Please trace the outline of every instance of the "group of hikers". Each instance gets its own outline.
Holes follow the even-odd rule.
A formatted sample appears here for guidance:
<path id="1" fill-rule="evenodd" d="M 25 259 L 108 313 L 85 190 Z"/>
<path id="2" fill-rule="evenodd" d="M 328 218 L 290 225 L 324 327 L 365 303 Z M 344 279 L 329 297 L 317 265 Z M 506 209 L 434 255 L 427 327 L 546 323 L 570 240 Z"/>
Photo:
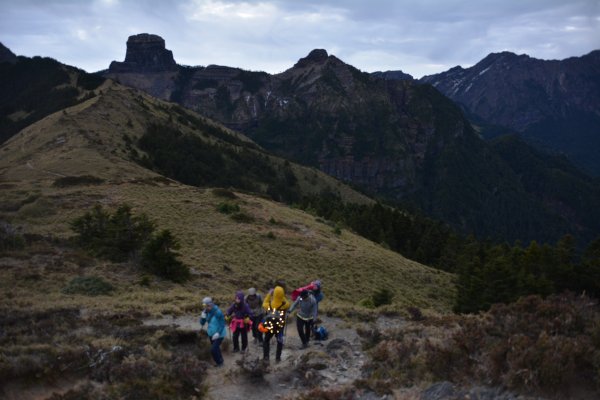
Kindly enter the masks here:
<path id="1" fill-rule="evenodd" d="M 305 286 L 294 290 L 291 294 L 292 303 L 285 297 L 285 286 L 284 282 L 279 282 L 262 298 L 255 288 L 249 288 L 246 295 L 241 291 L 237 291 L 233 302 L 224 313 L 216 304 L 211 297 L 205 297 L 202 302 L 204 308 L 199 321 L 202 328 L 207 324 L 206 333 L 211 341 L 211 355 L 217 367 L 221 367 L 224 362 L 221 350 L 221 344 L 226 336 L 226 329 L 227 323 L 232 334 L 233 352 L 245 352 L 248 345 L 248 332 L 252 332 L 254 343 L 262 345 L 263 349 L 263 359 L 268 363 L 270 351 L 270 342 L 272 338 L 276 337 L 276 362 L 280 362 L 284 343 L 285 327 L 287 314 L 296 310 L 296 323 L 299 337 L 302 343 L 301 349 L 307 348 L 313 328 L 317 319 L 319 302 L 323 299 L 320 280 L 316 280 Z"/>

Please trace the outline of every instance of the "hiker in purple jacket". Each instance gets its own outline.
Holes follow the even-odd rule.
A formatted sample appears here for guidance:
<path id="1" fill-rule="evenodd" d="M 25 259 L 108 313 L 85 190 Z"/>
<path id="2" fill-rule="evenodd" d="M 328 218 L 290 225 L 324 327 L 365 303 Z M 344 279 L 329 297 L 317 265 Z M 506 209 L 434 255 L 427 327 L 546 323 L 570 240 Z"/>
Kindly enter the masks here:
<path id="1" fill-rule="evenodd" d="M 248 305 L 244 300 L 244 295 L 243 291 L 238 291 L 236 294 L 235 299 L 231 306 L 227 309 L 225 318 L 229 323 L 230 329 L 233 334 L 232 340 L 233 342 L 233 352 L 236 353 L 240 351 L 239 342 L 239 338 L 241 333 L 242 348 L 242 352 L 246 351 L 248 343 L 248 339 L 247 332 L 251 329 L 252 325 L 251 317 L 252 313 Z"/>

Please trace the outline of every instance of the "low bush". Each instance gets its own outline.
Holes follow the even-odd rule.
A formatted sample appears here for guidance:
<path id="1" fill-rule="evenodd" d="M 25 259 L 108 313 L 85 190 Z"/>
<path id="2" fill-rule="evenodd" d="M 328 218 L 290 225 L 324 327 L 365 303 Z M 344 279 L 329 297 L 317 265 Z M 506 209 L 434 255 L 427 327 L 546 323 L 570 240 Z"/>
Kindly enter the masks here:
<path id="1" fill-rule="evenodd" d="M 59 178 L 54 181 L 53 186 L 62 188 L 71 186 L 88 185 L 98 185 L 104 183 L 104 179 L 99 178 L 91 175 L 82 175 L 80 176 L 68 176 Z"/>
<path id="2" fill-rule="evenodd" d="M 240 208 L 238 204 L 226 203 L 220 203 L 217 207 L 217 211 L 224 214 L 231 214 L 235 213 L 240 212 Z"/>
<path id="3" fill-rule="evenodd" d="M 598 395 L 600 363 L 600 311 L 596 302 L 588 297 L 563 294 L 543 299 L 538 296 L 529 296 L 509 305 L 494 305 L 489 312 L 475 316 L 455 316 L 449 319 L 429 317 L 418 324 L 409 323 L 402 331 L 384 331 L 377 341 L 371 339 L 370 330 L 361 334 L 370 350 L 371 359 L 365 367 L 367 381 L 383 380 L 394 383 L 397 387 L 437 381 L 445 381 L 470 385 L 475 384 L 501 386 L 517 392 L 529 393 L 533 391 L 542 396 L 551 394 L 551 398 L 568 398 L 570 392 L 583 390 Z"/>
<path id="4" fill-rule="evenodd" d="M 391 304 L 394 296 L 393 292 L 386 288 L 382 288 L 378 290 L 372 295 L 372 300 L 373 304 L 375 307 L 379 307 L 385 305 Z"/>
<path id="5" fill-rule="evenodd" d="M 178 242 L 169 230 L 164 230 L 148 241 L 142 253 L 142 258 L 141 263 L 143 268 L 152 273 L 175 282 L 181 283 L 187 281 L 190 276 L 189 268 L 180 261 L 178 259 L 179 254 L 175 252 L 181 247 Z"/>
<path id="6" fill-rule="evenodd" d="M 77 277 L 71 280 L 67 286 L 62 291 L 66 294 L 80 294 L 89 296 L 106 295 L 110 294 L 115 289 L 112 285 L 101 278 L 92 276 L 87 277 Z"/>

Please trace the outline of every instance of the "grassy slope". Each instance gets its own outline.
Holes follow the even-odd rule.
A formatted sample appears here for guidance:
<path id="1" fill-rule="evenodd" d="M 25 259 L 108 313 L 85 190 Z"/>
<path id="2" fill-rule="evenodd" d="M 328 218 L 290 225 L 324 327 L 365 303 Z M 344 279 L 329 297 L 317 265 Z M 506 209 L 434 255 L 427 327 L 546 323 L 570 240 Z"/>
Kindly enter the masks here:
<path id="1" fill-rule="evenodd" d="M 216 206 L 225 200 L 214 195 L 211 190 L 191 187 L 167 180 L 129 161 L 124 134 L 134 139 L 142 134 L 148 121 L 168 121 L 168 105 L 129 89 L 109 83 L 101 87 L 102 94 L 86 102 L 48 117 L 25 129 L 0 148 L 0 170 L 1 204 L 0 217 L 26 232 L 64 238 L 72 235 L 67 223 L 97 203 L 112 208 L 124 203 L 131 204 L 136 212 L 145 212 L 162 228 L 171 229 L 181 241 L 181 259 L 195 269 L 193 280 L 182 286 L 154 280 L 149 289 L 138 285 L 141 273 L 131 267 L 90 260 L 81 254 L 55 245 L 41 245 L 2 259 L 0 295 L 7 309 L 43 309 L 67 306 L 102 309 L 143 310 L 156 314 L 197 312 L 199 299 L 209 294 L 224 302 L 229 300 L 235 289 L 255 286 L 264 291 L 273 279 L 284 278 L 291 288 L 318 277 L 323 280 L 326 297 L 322 309 L 332 311 L 359 310 L 356 304 L 378 289 L 389 288 L 395 295 L 393 308 L 410 305 L 444 312 L 449 310 L 455 294 L 451 275 L 423 266 L 349 232 L 336 235 L 331 227 L 308 214 L 256 196 L 240 193 L 237 201 L 243 211 L 255 217 L 254 223 L 241 224 L 216 211 Z M 61 294 L 60 290 L 74 275 L 101 275 L 117 287 L 116 295 L 94 298 Z M 369 200 L 315 170 L 294 166 L 302 186 L 317 192 L 327 186 L 339 189 L 348 200 L 365 202 Z M 58 176 L 92 175 L 106 180 L 101 185 L 58 188 L 51 186 Z M 180 125 L 181 130 L 192 132 L 192 127 Z"/>

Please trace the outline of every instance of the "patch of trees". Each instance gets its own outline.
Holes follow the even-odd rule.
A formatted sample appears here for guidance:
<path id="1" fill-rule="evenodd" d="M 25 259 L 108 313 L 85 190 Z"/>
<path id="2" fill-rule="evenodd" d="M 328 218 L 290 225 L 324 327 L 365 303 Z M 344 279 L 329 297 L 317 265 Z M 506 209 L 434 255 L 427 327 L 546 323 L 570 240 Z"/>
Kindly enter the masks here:
<path id="1" fill-rule="evenodd" d="M 299 207 L 336 223 L 344 225 L 364 237 L 381 244 L 409 258 L 430 266 L 458 274 L 458 295 L 455 307 L 456 312 L 475 312 L 488 309 L 495 303 L 510 303 L 523 296 L 534 294 L 545 296 L 565 291 L 584 292 L 592 296 L 600 297 L 600 237 L 594 241 L 582 252 L 577 251 L 575 239 L 567 234 L 554 245 L 532 242 L 526 247 L 518 242 L 512 246 L 477 240 L 473 236 L 463 237 L 456 234 L 449 228 L 441 223 L 380 204 L 368 205 L 346 204 L 338 197 L 327 193 L 317 197 L 305 198 L 299 203 Z"/>
<path id="2" fill-rule="evenodd" d="M 18 57 L 16 64 L 6 63 L 0 63 L 0 143 L 4 142 L 25 127 L 52 113 L 76 104 L 86 98 L 79 100 L 80 89 L 89 90 L 97 88 L 104 80 L 103 78 L 66 66 L 51 58 L 33 57 L 34 58 Z M 70 86 L 70 77 L 69 70 L 77 74 L 77 87 Z M 15 113 L 22 113 L 18 118 L 10 117 Z"/>
<path id="3" fill-rule="evenodd" d="M 148 154 L 138 161 L 144 166 L 157 171 L 161 174 L 189 185 L 198 186 L 234 187 L 239 189 L 268 195 L 279 201 L 292 202 L 300 198 L 300 188 L 289 163 L 278 166 L 270 161 L 268 156 L 245 147 L 237 147 L 222 143 L 211 143 L 197 136 L 183 133 L 175 128 L 161 125 L 151 125 L 139 140 L 138 146 Z"/>
<path id="4" fill-rule="evenodd" d="M 95 256 L 108 259 L 114 262 L 125 262 L 129 261 L 139 265 L 145 270 L 158 276 L 177 282 L 183 282 L 190 278 L 189 268 L 178 259 L 179 254 L 175 251 L 180 248 L 178 241 L 168 229 L 155 233 L 156 225 L 144 214 L 134 215 L 130 206 L 122 205 L 112 214 L 98 205 L 91 210 L 71 222 L 71 227 L 76 234 L 76 242 Z"/>

